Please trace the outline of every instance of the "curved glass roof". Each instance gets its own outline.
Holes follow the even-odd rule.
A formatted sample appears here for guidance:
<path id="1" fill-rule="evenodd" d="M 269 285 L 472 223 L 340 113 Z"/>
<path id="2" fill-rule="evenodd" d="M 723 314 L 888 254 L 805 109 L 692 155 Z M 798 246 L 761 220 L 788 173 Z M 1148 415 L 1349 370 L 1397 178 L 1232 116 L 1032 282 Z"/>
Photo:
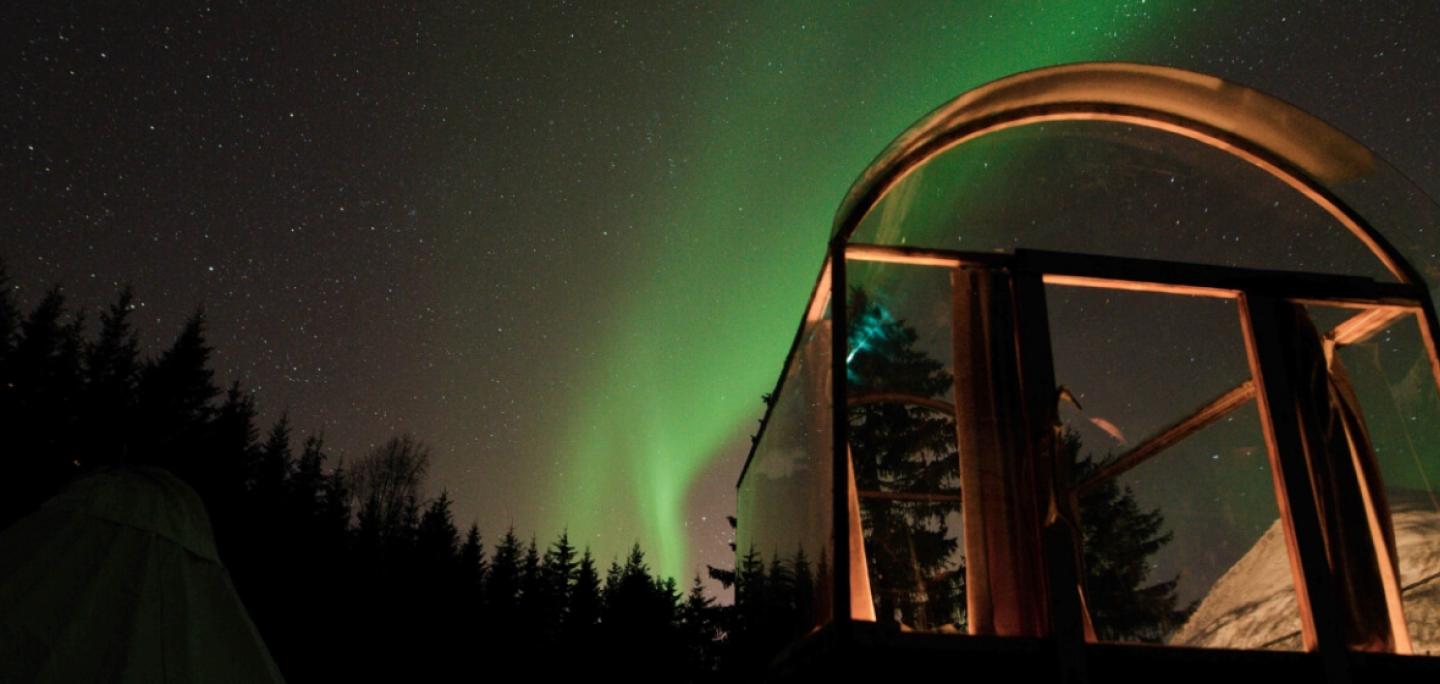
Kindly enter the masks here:
<path id="1" fill-rule="evenodd" d="M 833 237 L 850 242 L 980 252 L 1030 248 L 1282 270 L 1340 273 L 1407 282 L 1440 283 L 1440 209 L 1415 186 L 1357 142 L 1322 121 L 1278 99 L 1217 78 L 1172 68 L 1124 63 L 1086 63 L 1039 69 L 992 82 L 944 104 L 901 135 L 870 165 L 851 188 L 836 217 Z"/>

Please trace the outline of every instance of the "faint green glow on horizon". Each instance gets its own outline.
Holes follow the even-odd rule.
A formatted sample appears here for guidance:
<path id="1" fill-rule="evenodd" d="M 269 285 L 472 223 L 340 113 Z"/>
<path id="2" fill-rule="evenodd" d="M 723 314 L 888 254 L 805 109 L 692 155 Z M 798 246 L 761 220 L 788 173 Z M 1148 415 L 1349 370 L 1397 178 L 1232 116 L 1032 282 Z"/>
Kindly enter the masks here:
<path id="1" fill-rule="evenodd" d="M 691 163 L 674 180 L 677 188 L 653 214 L 633 217 L 651 249 L 628 264 L 627 279 L 607 285 L 624 293 L 590 339 L 603 361 L 587 369 L 562 398 L 564 424 L 551 439 L 550 453 L 564 455 L 564 476 L 551 484 L 541 531 L 568 526 L 573 539 L 607 539 L 594 550 L 603 561 L 639 540 L 659 573 L 683 579 L 695 573 L 685 522 L 686 504 L 699 473 L 727 447 L 753 430 L 763 407 L 759 396 L 773 387 L 822 259 L 833 212 L 855 176 L 889 141 L 926 112 L 967 89 L 1015 72 L 1059 63 L 1144 56 L 1148 41 L 1176 32 L 1179 11 L 1157 12 L 1144 3 L 1079 3 L 1038 6 L 995 1 L 957 11 L 948 26 L 929 13 L 887 18 L 888 5 L 816 22 L 805 9 L 788 3 L 753 21 L 768 28 L 739 36 L 734 47 L 712 57 L 726 67 L 697 76 L 689 97 L 696 103 L 685 151 Z"/>

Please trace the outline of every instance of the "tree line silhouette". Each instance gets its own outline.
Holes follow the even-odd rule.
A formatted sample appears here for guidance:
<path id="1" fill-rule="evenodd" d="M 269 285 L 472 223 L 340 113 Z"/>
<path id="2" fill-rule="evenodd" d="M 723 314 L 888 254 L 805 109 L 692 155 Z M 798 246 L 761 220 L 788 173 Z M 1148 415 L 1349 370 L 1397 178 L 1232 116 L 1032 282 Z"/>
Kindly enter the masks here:
<path id="1" fill-rule="evenodd" d="M 215 381 L 202 311 L 188 318 L 169 349 L 143 355 L 131 321 L 135 300 L 127 288 L 101 313 L 94 334 L 55 287 L 28 314 L 19 312 L 0 263 L 0 429 L 7 438 L 0 459 L 0 531 L 88 469 L 118 463 L 166 467 L 189 483 L 205 501 L 219 549 L 241 598 L 285 677 L 294 682 L 386 678 L 425 679 L 519 668 L 559 676 L 605 672 L 642 680 L 707 681 L 761 673 L 777 652 L 814 626 L 817 578 L 827 575 L 823 556 L 746 549 L 732 569 L 710 569 L 710 575 L 735 591 L 733 604 L 719 605 L 696 575 L 687 591 L 651 573 L 639 544 L 603 570 L 588 548 L 578 548 L 564 532 L 546 544 L 510 531 L 488 546 L 475 523 L 460 532 L 447 491 L 429 500 L 422 495 L 430 453 L 424 442 L 400 434 L 352 463 L 333 459 L 321 435 L 297 439 L 284 415 L 261 437 L 254 395 L 234 382 L 222 391 Z M 963 574 L 948 564 L 956 545 L 939 510 L 865 507 L 866 540 L 881 619 L 920 625 L 963 624 Z M 1111 533 L 1108 547 L 1087 548 L 1092 583 L 1106 587 L 1094 597 L 1120 629 L 1112 638 L 1159 639 L 1189 612 L 1175 607 L 1175 581 L 1150 583 L 1144 559 L 1169 541 L 1158 513 L 1140 511 L 1128 493 L 1109 486 L 1083 508 L 1112 512 L 1086 521 Z M 914 412 L 887 413 L 855 413 L 863 454 L 892 454 L 856 470 L 865 487 L 901 481 L 948 493 L 955 486 L 923 452 L 952 449 L 940 444 L 946 423 Z M 914 352 L 914 331 L 889 321 L 885 353 L 869 357 L 931 395 L 949 380 L 937 364 Z M 917 568 L 940 578 L 909 588 L 892 580 Z"/>
<path id="2" fill-rule="evenodd" d="M 734 605 L 719 605 L 696 576 L 687 591 L 652 573 L 638 544 L 607 567 L 563 533 L 548 543 L 522 538 L 512 529 L 488 545 L 477 524 L 457 528 L 448 492 L 427 500 L 422 494 L 430 453 L 425 443 L 402 434 L 352 463 L 333 458 L 320 434 L 298 439 L 283 415 L 261 436 L 254 395 L 234 382 L 222 391 L 216 383 L 202 311 L 187 319 L 169 349 L 144 355 L 133 327 L 134 296 L 124 289 L 90 327 L 54 287 L 30 311 L 21 313 L 0 264 L 0 430 L 8 437 L 0 459 L 0 531 L 25 515 L 89 468 L 137 463 L 167 468 L 189 483 L 204 500 L 220 551 L 242 600 L 288 681 L 423 679 L 517 668 L 558 675 L 610 672 L 643 680 L 706 681 L 762 668 L 771 653 L 799 631 L 795 596 L 809 596 L 810 571 L 804 559 L 763 563 L 753 551 L 728 576 L 738 589 Z"/>

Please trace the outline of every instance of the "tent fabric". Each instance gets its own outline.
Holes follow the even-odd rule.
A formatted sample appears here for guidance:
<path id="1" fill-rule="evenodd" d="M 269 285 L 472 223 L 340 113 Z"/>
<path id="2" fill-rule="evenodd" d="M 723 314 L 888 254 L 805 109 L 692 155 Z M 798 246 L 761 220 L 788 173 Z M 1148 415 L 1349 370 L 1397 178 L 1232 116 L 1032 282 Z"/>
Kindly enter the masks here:
<path id="1" fill-rule="evenodd" d="M 35 512 L 0 533 L 0 680 L 7 682 L 280 682 L 284 681 L 245 610 L 216 551 L 205 506 L 193 490 L 165 470 L 144 467 L 102 468 L 78 479 Z"/>

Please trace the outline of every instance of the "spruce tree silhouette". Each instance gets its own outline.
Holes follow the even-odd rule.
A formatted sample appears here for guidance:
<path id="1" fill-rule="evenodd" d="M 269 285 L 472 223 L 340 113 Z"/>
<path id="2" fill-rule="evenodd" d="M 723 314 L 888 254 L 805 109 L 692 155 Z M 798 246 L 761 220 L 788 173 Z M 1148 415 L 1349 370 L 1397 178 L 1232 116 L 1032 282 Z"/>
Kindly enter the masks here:
<path id="1" fill-rule="evenodd" d="M 64 298 L 58 288 L 52 288 L 19 326 L 19 333 L 5 360 L 3 393 L 0 405 L 9 446 L 9 472 L 0 503 L 0 524 L 7 525 L 37 507 L 77 470 L 74 455 L 81 445 L 79 425 L 79 405 L 82 395 L 80 319 L 74 316 L 67 323 Z"/>
<path id="2" fill-rule="evenodd" d="M 519 617 L 518 598 L 520 587 L 520 544 L 511 527 L 496 546 L 485 586 L 485 605 L 488 619 L 487 640 L 492 648 L 499 649 L 512 648 Z"/>
<path id="3" fill-rule="evenodd" d="M 633 546 L 623 566 L 615 566 L 607 580 L 601 623 L 604 627 L 605 658 L 601 667 L 616 669 L 643 680 L 651 680 L 677 671 L 683 658 L 676 633 L 676 604 L 679 598 L 674 594 L 673 581 L 663 582 L 652 578 L 638 543 Z"/>
<path id="4" fill-rule="evenodd" d="M 600 621 L 603 609 L 601 580 L 591 552 L 588 546 L 582 554 L 577 566 L 567 611 L 563 623 L 563 642 L 570 648 L 576 649 L 581 661 L 588 666 L 596 662 L 598 655 Z"/>
<path id="5" fill-rule="evenodd" d="M 674 579 L 652 577 L 638 544 L 603 584 L 588 548 L 580 556 L 564 532 L 540 554 L 538 542 L 523 550 L 512 528 L 488 557 L 476 523 L 460 541 L 448 491 L 429 501 L 420 496 L 429 447 L 409 436 L 397 436 L 365 458 L 332 469 L 323 438 L 307 436 L 296 453 L 290 420 L 284 413 L 262 436 L 256 427 L 256 397 L 234 382 L 222 393 L 215 383 L 203 313 L 189 318 L 170 347 L 145 361 L 130 322 L 132 294 L 123 291 L 101 316 L 96 337 L 87 342 L 80 317 L 70 315 L 57 288 L 21 319 L 0 271 L 0 425 L 11 438 L 0 465 L 0 528 L 54 494 L 77 471 L 119 463 L 168 467 L 196 489 L 210 514 L 217 545 L 243 603 L 286 678 L 291 682 L 430 678 L 476 670 L 476 655 L 527 663 L 564 654 L 549 670 L 581 677 L 609 669 L 647 680 L 703 681 L 718 668 L 720 632 L 716 609 L 696 586 L 681 608 Z M 531 616 L 520 612 L 527 595 L 538 602 Z M 532 621 L 545 627 L 528 634 L 521 628 Z"/>
<path id="6" fill-rule="evenodd" d="M 546 551 L 542 560 L 540 608 L 542 615 L 540 627 L 542 641 L 550 645 L 560 642 L 563 627 L 578 569 L 575 550 L 569 541 L 568 530 L 562 532 Z"/>
<path id="7" fill-rule="evenodd" d="M 718 615 L 714 600 L 706 594 L 704 585 L 697 573 L 679 613 L 680 640 L 683 646 L 685 660 L 682 671 L 690 673 L 697 679 L 703 679 L 713 675 L 718 669 L 714 645 L 719 637 Z"/>
<path id="8" fill-rule="evenodd" d="M 1158 510 L 1142 511 L 1129 487 L 1122 488 L 1111 478 L 1079 499 L 1082 534 L 1085 544 L 1083 553 L 1087 604 L 1099 639 L 1108 641 L 1129 640 L 1158 643 L 1183 624 L 1196 605 L 1178 606 L 1178 577 L 1152 582 L 1150 557 L 1172 540 L 1172 533 L 1163 532 L 1164 518 Z M 1068 430 L 1061 435 L 1060 448 L 1076 464 L 1077 482 L 1104 464 L 1089 456 L 1081 457 L 1082 444 L 1078 434 Z"/>
<path id="9" fill-rule="evenodd" d="M 79 456 L 83 463 L 121 463 L 128 460 L 135 415 L 135 394 L 140 366 L 139 345 L 130 321 L 133 305 L 133 293 L 127 285 L 122 291 L 115 302 L 101 314 L 99 337 L 85 348 L 85 400 L 81 408 L 81 421 L 89 426 Z M 0 318 L 3 318 L 4 305 L 0 303 Z"/>
<path id="10" fill-rule="evenodd" d="M 444 579 L 457 571 L 458 567 L 453 567 L 460 544 L 458 532 L 454 524 L 448 492 L 442 490 L 441 494 L 428 505 L 420 519 L 416 537 L 416 547 L 417 555 L 425 565 L 428 574 L 435 578 Z"/>
<path id="11" fill-rule="evenodd" d="M 861 507 L 866 552 L 878 619 L 924 629 L 964 629 L 964 565 L 959 558 L 960 538 L 948 522 L 959 517 L 959 476 L 953 418 L 931 408 L 888 402 L 859 404 L 850 410 L 850 436 L 858 490 L 926 495 L 928 500 L 880 500 Z M 1190 608 L 1177 607 L 1176 580 L 1149 582 L 1150 557 L 1171 540 L 1159 511 L 1141 511 L 1132 494 L 1109 481 L 1079 500 L 1087 544 L 1084 551 L 1089 607 L 1103 638 L 1157 641 L 1184 622 Z M 918 349 L 919 335 L 863 290 L 851 291 L 849 386 L 852 397 L 873 393 L 903 394 L 928 399 L 945 397 L 952 380 L 942 364 Z M 1066 432 L 1060 446 L 1083 474 L 1097 467 L 1090 458 L 1081 459 L 1079 436 Z M 936 495 L 957 497 L 955 501 L 936 500 Z"/>
<path id="12" fill-rule="evenodd" d="M 897 622 L 917 629 L 963 628 L 965 603 L 959 532 L 949 525 L 960 513 L 958 460 L 953 416 L 926 406 L 891 401 L 854 404 L 849 411 L 849 432 L 857 489 L 875 495 L 861 500 L 861 516 L 876 616 L 882 622 Z M 848 378 L 850 397 L 878 394 L 906 395 L 937 400 L 947 394 L 953 381 L 942 363 L 918 349 L 919 336 L 913 327 L 893 318 L 887 308 L 861 289 L 850 292 L 848 305 L 850 314 Z"/>

